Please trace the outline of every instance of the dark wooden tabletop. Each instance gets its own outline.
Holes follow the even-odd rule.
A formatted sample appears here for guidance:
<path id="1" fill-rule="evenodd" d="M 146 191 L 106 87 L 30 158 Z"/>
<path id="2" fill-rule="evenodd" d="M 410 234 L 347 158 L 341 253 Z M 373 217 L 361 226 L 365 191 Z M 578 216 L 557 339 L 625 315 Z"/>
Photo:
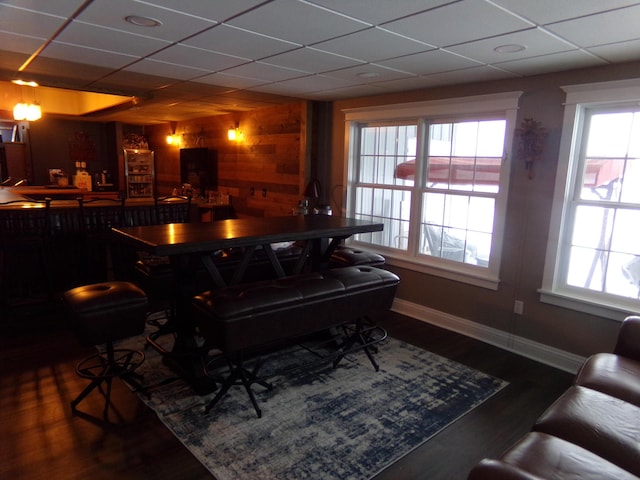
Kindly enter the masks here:
<path id="1" fill-rule="evenodd" d="M 196 223 L 174 224 L 116 228 L 112 230 L 115 239 L 126 242 L 140 249 L 158 255 L 176 255 L 203 252 L 209 252 L 224 248 L 253 246 L 281 242 L 330 238 L 346 238 L 354 234 L 379 231 L 383 230 L 384 224 L 336 216 L 318 215 L 292 216 L 259 217 L 222 220 L 209 223 Z"/>

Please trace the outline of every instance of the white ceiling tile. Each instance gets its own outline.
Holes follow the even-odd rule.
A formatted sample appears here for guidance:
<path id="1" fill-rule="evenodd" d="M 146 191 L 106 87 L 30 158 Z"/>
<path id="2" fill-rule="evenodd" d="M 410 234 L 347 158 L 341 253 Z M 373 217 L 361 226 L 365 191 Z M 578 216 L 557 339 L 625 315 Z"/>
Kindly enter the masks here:
<path id="1" fill-rule="evenodd" d="M 577 1 L 567 0 L 493 0 L 494 3 L 499 5 L 510 11 L 521 15 L 532 21 L 541 24 L 545 24 L 579 17 L 626 6 L 637 3 L 637 1 L 631 0 L 581 0 Z"/>
<path id="2" fill-rule="evenodd" d="M 388 92 L 401 91 L 408 91 L 431 87 L 437 84 L 436 82 L 428 79 L 428 77 L 422 76 L 416 76 L 408 78 L 381 82 L 374 84 Z"/>
<path id="3" fill-rule="evenodd" d="M 444 4 L 451 3 L 452 0 L 403 0 L 399 1 L 381 0 L 352 0 L 348 1 L 340 0 L 310 0 L 311 2 L 350 16 L 370 23 L 376 25 L 427 10 Z"/>
<path id="4" fill-rule="evenodd" d="M 460 56 L 443 50 L 434 50 L 426 52 L 388 60 L 377 63 L 384 66 L 411 73 L 417 75 L 422 75 L 435 73 L 445 71 L 455 70 L 477 66 L 478 62 Z"/>
<path id="5" fill-rule="evenodd" d="M 631 40 L 633 41 L 622 42 L 589 48 L 588 51 L 610 62 L 626 62 L 640 59 L 640 40 Z"/>
<path id="6" fill-rule="evenodd" d="M 495 65 L 496 67 L 522 75 L 528 75 L 580 68 L 605 64 L 606 62 L 598 58 L 583 51 L 577 50 L 559 53 L 523 59 L 497 63 Z"/>
<path id="7" fill-rule="evenodd" d="M 63 25 L 65 18 L 60 16 L 54 16 L 47 14 L 42 14 L 12 7 L 4 4 L 0 4 L 0 31 L 9 32 L 41 38 L 49 38 L 58 29 Z"/>
<path id="8" fill-rule="evenodd" d="M 81 63 L 88 64 L 115 69 L 120 68 L 138 59 L 139 57 L 114 52 L 110 52 L 97 49 L 56 42 L 52 42 L 46 47 L 47 55 L 51 57 Z"/>
<path id="9" fill-rule="evenodd" d="M 147 59 L 143 59 L 131 65 L 127 66 L 124 70 L 158 76 L 182 80 L 186 80 L 199 77 L 208 73 L 207 70 L 195 68 Z"/>
<path id="10" fill-rule="evenodd" d="M 170 10 L 128 0 L 109 0 L 107 1 L 94 1 L 77 17 L 78 21 L 86 22 L 92 24 L 154 38 L 165 40 L 172 42 L 178 41 L 196 32 L 215 25 L 215 22 L 206 20 L 183 14 Z M 162 25 L 155 27 L 146 27 L 133 25 L 124 19 L 128 16 L 139 16 L 148 17 L 160 21 Z"/>
<path id="11" fill-rule="evenodd" d="M 45 1 L 41 0 L 0 0 L 0 5 L 6 5 L 34 12 L 49 13 L 64 18 L 68 17 L 76 11 L 84 2 L 84 0 L 49 0 Z"/>
<path id="12" fill-rule="evenodd" d="M 246 63 L 249 60 L 188 46 L 187 45 L 177 44 L 164 49 L 159 52 L 147 58 L 179 65 L 183 65 L 193 68 L 197 68 L 211 72 L 222 70 Z"/>
<path id="13" fill-rule="evenodd" d="M 604 13 L 597 16 L 589 16 L 553 24 L 546 27 L 552 32 L 571 42 L 583 47 L 588 47 L 632 40 L 640 38 L 640 5 L 633 6 Z"/>
<path id="14" fill-rule="evenodd" d="M 185 14 L 192 15 L 215 22 L 222 22 L 240 13 L 250 9 L 264 2 L 264 0 L 191 0 L 176 2 L 176 0 L 133 0 L 134 2 L 154 6 L 162 7 Z"/>
<path id="15" fill-rule="evenodd" d="M 451 51 L 468 57 L 483 63 L 491 64 L 491 63 L 511 60 L 577 49 L 575 46 L 558 38 L 539 28 L 533 28 L 533 29 L 463 44 L 447 48 Z M 519 52 L 503 53 L 496 52 L 494 48 L 506 45 L 521 45 L 527 48 Z"/>
<path id="16" fill-rule="evenodd" d="M 84 23 L 74 21 L 56 38 L 59 42 L 105 50 L 141 57 L 148 55 L 169 45 L 168 41 L 135 35 L 122 31 L 117 31 L 107 28 L 99 27 Z"/>
<path id="17" fill-rule="evenodd" d="M 29 36 L 28 35 L 12 34 L 6 32 L 0 31 L 0 45 L 2 45 L 3 49 L 16 53 L 21 53 L 29 55 L 40 47 L 44 43 L 45 39 Z"/>
<path id="18" fill-rule="evenodd" d="M 301 47 L 299 44 L 288 42 L 237 28 L 229 25 L 218 25 L 211 29 L 185 40 L 184 44 L 206 49 L 253 60 L 257 60 Z"/>
<path id="19" fill-rule="evenodd" d="M 328 77 L 323 75 L 313 75 L 302 77 L 272 84 L 252 88 L 249 90 L 286 95 L 299 95 L 311 92 L 347 87 L 353 85 L 348 82 L 340 79 Z"/>
<path id="20" fill-rule="evenodd" d="M 531 28 L 532 24 L 482 0 L 463 0 L 463 1 L 451 4 L 431 10 L 425 13 L 398 20 L 384 25 L 384 28 L 410 37 L 435 46 L 443 47 L 516 31 Z"/>
<path id="21" fill-rule="evenodd" d="M 248 88 L 268 83 L 263 80 L 224 73 L 216 73 L 200 77 L 196 81 L 199 83 L 204 83 L 212 85 L 215 85 L 232 88 Z"/>
<path id="22" fill-rule="evenodd" d="M 517 77 L 518 75 L 512 72 L 508 72 L 489 66 L 480 66 L 461 70 L 439 73 L 422 77 L 433 86 L 465 83 L 496 80 L 507 78 Z"/>
<path id="23" fill-rule="evenodd" d="M 322 73 L 328 71 L 349 67 L 364 63 L 353 59 L 317 50 L 314 48 L 305 47 L 267 58 L 261 61 L 265 63 L 286 67 L 310 73 Z"/>
<path id="24" fill-rule="evenodd" d="M 173 80 L 165 77 L 145 74 L 130 70 L 117 70 L 104 77 L 94 82 L 92 85 L 99 88 L 122 90 L 125 91 L 138 90 L 146 92 L 155 90 L 177 82 L 177 80 Z"/>
<path id="25" fill-rule="evenodd" d="M 263 63 L 259 62 L 254 62 L 227 69 L 224 73 L 228 74 L 264 80 L 264 82 L 276 82 L 307 75 L 309 73 L 300 71 Z"/>
<path id="26" fill-rule="evenodd" d="M 377 83 L 382 81 L 410 77 L 414 76 L 412 74 L 391 69 L 375 64 L 365 64 L 357 66 L 339 70 L 328 72 L 325 75 L 336 78 L 340 78 L 355 83 L 364 84 Z"/>
<path id="27" fill-rule="evenodd" d="M 368 62 L 372 62 L 432 49 L 434 47 L 379 28 L 372 28 L 354 33 L 331 40 L 314 44 L 314 48 L 333 53 Z M 372 44 L 377 47 L 371 48 Z"/>
<path id="28" fill-rule="evenodd" d="M 304 95 L 310 100 L 327 101 L 331 101 L 341 99 L 352 98 L 361 96 L 378 95 L 386 93 L 390 91 L 377 85 L 359 85 L 357 86 L 352 86 L 341 88 L 311 92 Z"/>
<path id="29" fill-rule="evenodd" d="M 368 27 L 369 24 L 345 17 L 297 0 L 275 0 L 228 22 L 231 25 L 303 45 L 308 45 L 356 31 Z"/>

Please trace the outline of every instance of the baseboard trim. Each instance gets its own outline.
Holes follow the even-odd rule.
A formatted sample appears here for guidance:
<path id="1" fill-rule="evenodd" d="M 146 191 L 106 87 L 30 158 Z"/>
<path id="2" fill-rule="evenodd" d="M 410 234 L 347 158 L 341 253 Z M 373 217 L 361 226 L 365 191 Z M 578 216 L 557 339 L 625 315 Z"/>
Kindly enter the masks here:
<path id="1" fill-rule="evenodd" d="M 421 305 L 396 298 L 392 307 L 392 311 L 475 339 L 564 371 L 575 374 L 585 360 L 585 358 L 568 352 L 496 329 L 456 316 Z"/>

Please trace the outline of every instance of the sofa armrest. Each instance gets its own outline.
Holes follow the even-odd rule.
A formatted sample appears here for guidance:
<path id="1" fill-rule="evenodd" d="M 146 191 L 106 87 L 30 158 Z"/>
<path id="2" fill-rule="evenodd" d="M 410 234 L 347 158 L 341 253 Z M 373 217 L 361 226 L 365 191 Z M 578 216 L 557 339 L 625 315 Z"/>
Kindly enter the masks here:
<path id="1" fill-rule="evenodd" d="M 640 316 L 629 316 L 623 321 L 617 340 L 614 352 L 616 354 L 636 360 L 640 361 Z"/>
<path id="2" fill-rule="evenodd" d="M 468 477 L 468 480 L 544 480 L 539 477 L 531 474 L 517 467 L 498 460 L 490 459 L 484 459 L 472 469 Z"/>

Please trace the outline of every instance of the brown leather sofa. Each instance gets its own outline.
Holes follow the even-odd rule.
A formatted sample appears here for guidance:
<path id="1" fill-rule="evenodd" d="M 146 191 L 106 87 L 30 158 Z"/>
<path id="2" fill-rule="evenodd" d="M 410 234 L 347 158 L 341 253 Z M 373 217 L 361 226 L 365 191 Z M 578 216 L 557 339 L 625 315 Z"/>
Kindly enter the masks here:
<path id="1" fill-rule="evenodd" d="M 640 478 L 640 316 L 629 316 L 623 322 L 614 352 L 596 354 L 587 359 L 578 373 L 573 386 L 554 402 L 536 422 L 531 432 L 524 436 L 499 459 L 485 459 L 473 468 L 467 480 L 538 480 L 542 479 L 623 480 Z"/>

